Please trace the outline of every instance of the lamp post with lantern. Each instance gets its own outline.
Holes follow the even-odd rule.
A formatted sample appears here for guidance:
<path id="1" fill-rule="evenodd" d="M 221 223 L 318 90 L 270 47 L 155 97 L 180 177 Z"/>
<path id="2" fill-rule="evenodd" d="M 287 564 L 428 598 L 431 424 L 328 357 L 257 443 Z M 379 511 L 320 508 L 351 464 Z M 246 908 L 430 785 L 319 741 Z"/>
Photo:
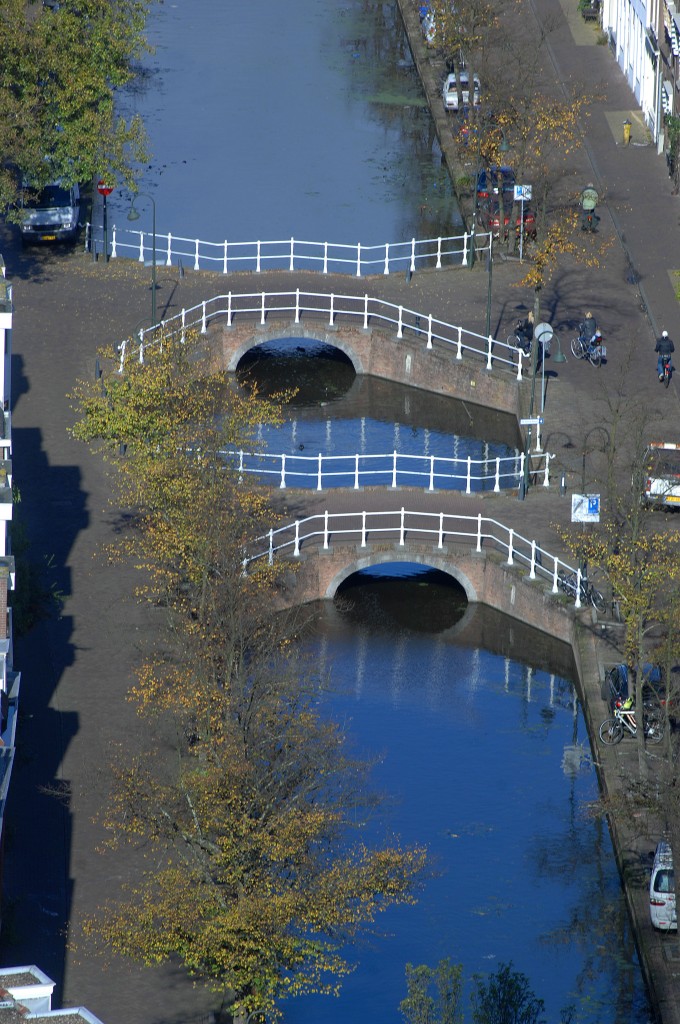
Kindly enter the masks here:
<path id="1" fill-rule="evenodd" d="M 152 205 L 152 285 L 151 283 L 152 328 L 157 324 L 156 309 L 157 266 L 156 263 L 156 208 L 155 201 L 149 193 L 139 192 L 132 198 L 130 208 L 127 215 L 128 221 L 135 221 L 139 219 L 140 215 L 135 206 L 136 199 L 143 197 L 148 198 Z"/>

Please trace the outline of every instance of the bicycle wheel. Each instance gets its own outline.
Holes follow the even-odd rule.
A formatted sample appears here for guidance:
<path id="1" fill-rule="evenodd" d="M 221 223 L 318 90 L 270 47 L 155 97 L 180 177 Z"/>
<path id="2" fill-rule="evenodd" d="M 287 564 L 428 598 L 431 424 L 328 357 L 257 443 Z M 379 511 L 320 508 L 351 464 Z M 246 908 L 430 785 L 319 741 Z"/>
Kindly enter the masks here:
<path id="1" fill-rule="evenodd" d="M 664 374 L 664 387 L 668 389 L 670 382 L 671 378 L 671 374 L 670 369 L 665 369 Z"/>
<path id="2" fill-rule="evenodd" d="M 579 337 L 576 337 L 571 340 L 571 350 L 574 357 L 578 359 L 583 358 L 585 351 L 585 345 Z"/>
<path id="3" fill-rule="evenodd" d="M 662 717 L 655 714 L 651 714 L 644 717 L 645 738 L 651 744 L 658 744 L 663 740 L 665 728 L 665 724 Z"/>
<path id="4" fill-rule="evenodd" d="M 507 339 L 507 345 L 514 348 L 521 348 L 518 336 L 515 334 L 510 334 Z"/>
<path id="5" fill-rule="evenodd" d="M 614 745 L 620 742 L 623 737 L 624 730 L 621 722 L 617 719 L 613 718 L 609 718 L 602 723 L 599 729 L 599 734 L 601 741 L 607 745 Z"/>
<path id="6" fill-rule="evenodd" d="M 606 603 L 602 594 L 592 586 L 590 588 L 589 597 L 593 606 L 599 613 L 603 613 L 606 609 Z"/>
<path id="7" fill-rule="evenodd" d="M 588 350 L 588 356 L 591 363 L 594 367 L 600 367 L 602 360 L 602 352 L 600 346 L 596 346 L 593 348 Z"/>

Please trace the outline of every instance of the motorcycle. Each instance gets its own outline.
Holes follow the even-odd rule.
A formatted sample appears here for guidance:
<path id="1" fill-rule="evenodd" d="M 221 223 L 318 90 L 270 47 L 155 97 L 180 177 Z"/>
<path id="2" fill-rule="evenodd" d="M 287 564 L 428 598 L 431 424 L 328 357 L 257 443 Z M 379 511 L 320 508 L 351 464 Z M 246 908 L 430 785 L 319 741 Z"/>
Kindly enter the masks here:
<path id="1" fill-rule="evenodd" d="M 662 371 L 658 378 L 664 383 L 664 387 L 668 388 L 671 380 L 672 370 L 673 369 L 670 355 L 661 355 Z"/>

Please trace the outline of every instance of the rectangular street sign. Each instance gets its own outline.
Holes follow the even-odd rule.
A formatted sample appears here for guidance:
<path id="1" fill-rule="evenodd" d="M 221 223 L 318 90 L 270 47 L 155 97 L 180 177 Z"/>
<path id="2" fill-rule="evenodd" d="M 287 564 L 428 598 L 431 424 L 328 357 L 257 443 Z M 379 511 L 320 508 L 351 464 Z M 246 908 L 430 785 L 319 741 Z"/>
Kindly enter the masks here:
<path id="1" fill-rule="evenodd" d="M 532 185 L 514 185 L 514 201 L 527 200 L 531 200 L 532 196 Z"/>
<path id="2" fill-rule="evenodd" d="M 571 521 L 585 523 L 589 522 L 598 523 L 600 520 L 600 494 L 572 494 L 572 500 Z"/>

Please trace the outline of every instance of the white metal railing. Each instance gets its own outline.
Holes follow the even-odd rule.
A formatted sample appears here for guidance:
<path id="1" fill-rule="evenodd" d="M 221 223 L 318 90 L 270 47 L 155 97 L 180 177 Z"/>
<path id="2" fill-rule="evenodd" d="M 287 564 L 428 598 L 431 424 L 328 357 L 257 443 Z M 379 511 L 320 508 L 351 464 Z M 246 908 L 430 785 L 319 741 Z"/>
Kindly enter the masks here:
<path id="1" fill-rule="evenodd" d="M 289 239 L 269 241 L 231 242 L 227 241 L 213 242 L 156 233 L 156 258 L 158 265 L 170 266 L 175 262 L 185 261 L 196 270 L 204 269 L 227 273 L 241 271 L 261 272 L 273 269 L 314 270 L 323 273 L 350 273 L 360 277 L 367 274 L 388 274 L 392 272 L 415 272 L 419 268 L 457 265 L 466 266 L 470 263 L 473 236 L 469 233 L 458 235 L 375 245 L 350 244 Z M 153 233 L 120 228 L 113 226 L 110 253 L 112 259 L 123 254 L 144 263 L 153 259 Z M 492 234 L 478 232 L 475 237 L 475 253 L 481 255 L 491 250 Z M 88 238 L 92 239 L 92 226 L 88 225 Z"/>
<path id="2" fill-rule="evenodd" d="M 314 546 L 322 552 L 329 549 L 331 542 L 352 542 L 363 548 L 370 543 L 383 541 L 387 538 L 396 538 L 400 547 L 405 547 L 408 539 L 425 539 L 434 543 L 436 549 L 442 550 L 446 542 L 470 541 L 477 553 L 482 553 L 484 546 L 502 551 L 509 566 L 517 564 L 527 569 L 529 580 L 541 578 L 551 583 L 552 593 L 558 593 L 560 573 L 576 574 L 574 606 L 581 608 L 582 570 L 569 565 L 539 546 L 535 540 L 529 540 L 514 530 L 493 519 L 481 515 L 465 516 L 451 514 L 407 511 L 403 508 L 396 510 L 316 514 L 272 530 L 248 545 L 244 553 L 243 566 L 245 571 L 252 562 L 265 558 L 272 564 L 276 555 L 299 557 L 302 547 Z"/>
<path id="3" fill-rule="evenodd" d="M 526 455 L 523 451 L 509 457 L 493 457 L 485 459 L 461 458 L 393 452 L 380 454 L 315 455 L 279 454 L 241 451 L 224 451 L 241 478 L 245 475 L 263 477 L 281 489 L 314 487 L 318 492 L 333 487 L 392 486 L 421 486 L 430 491 L 437 489 L 461 489 L 467 494 L 486 489 L 498 492 L 504 487 L 518 486 L 523 478 Z M 529 468 L 532 475 L 542 474 L 544 488 L 549 486 L 549 468 L 552 455 L 543 451 L 529 454 Z"/>
<path id="4" fill-rule="evenodd" d="M 423 342 L 426 349 L 431 351 L 435 341 L 451 347 L 455 360 L 461 361 L 466 353 L 484 361 L 486 370 L 492 370 L 495 365 L 514 374 L 519 382 L 523 374 L 523 352 L 508 343 L 470 331 L 400 305 L 365 295 L 340 295 L 333 293 L 297 291 L 275 292 L 228 293 L 216 296 L 181 312 L 151 328 L 139 331 L 134 341 L 128 339 L 119 344 L 120 359 L 119 370 L 123 372 L 126 359 L 130 356 L 143 363 L 146 349 L 170 335 L 180 335 L 183 339 L 188 329 L 197 328 L 206 334 L 208 325 L 218 318 L 223 318 L 228 328 L 236 318 L 250 318 L 265 326 L 269 316 L 286 316 L 297 324 L 305 317 L 321 318 L 331 327 L 340 321 L 357 322 L 366 330 L 372 324 L 386 324 L 395 329 L 397 340 L 401 340 L 406 332 L 417 335 Z"/>

